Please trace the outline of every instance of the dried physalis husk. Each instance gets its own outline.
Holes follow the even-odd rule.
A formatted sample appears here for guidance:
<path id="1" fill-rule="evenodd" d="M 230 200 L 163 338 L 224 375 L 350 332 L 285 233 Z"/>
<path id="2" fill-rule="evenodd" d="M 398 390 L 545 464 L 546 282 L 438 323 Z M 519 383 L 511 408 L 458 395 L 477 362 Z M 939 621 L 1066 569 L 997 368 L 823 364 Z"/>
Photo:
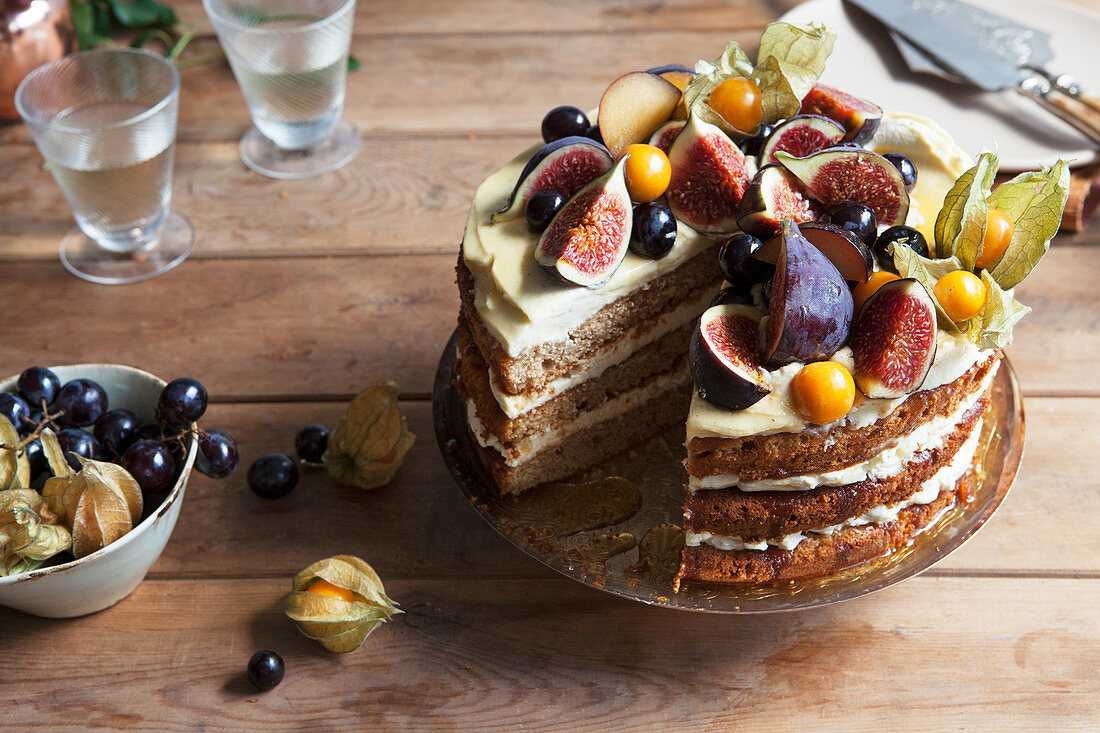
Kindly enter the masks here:
<path id="1" fill-rule="evenodd" d="M 396 613 L 403 613 L 385 593 L 382 582 L 371 566 L 360 558 L 344 555 L 339 555 L 316 562 L 301 571 L 293 580 L 293 592 L 288 596 L 285 609 L 286 615 L 293 620 L 304 635 L 317 641 L 328 650 L 339 653 L 349 652 L 359 647 L 370 633 Z"/>
<path id="2" fill-rule="evenodd" d="M 402 464 L 405 455 L 415 441 L 415 436 L 408 431 L 407 422 L 398 405 L 400 382 L 390 379 L 364 390 L 355 397 L 349 406 L 346 416 L 339 421 L 329 437 L 328 447 L 323 460 L 331 476 L 338 482 L 367 489 L 377 488 L 390 482 Z"/>
<path id="3" fill-rule="evenodd" d="M 143 506 L 141 490 L 135 479 L 122 466 L 80 457 L 81 469 L 67 476 L 57 476 L 47 480 L 43 488 L 43 495 L 49 507 L 71 528 L 73 554 L 78 559 L 98 550 L 121 538 L 139 522 Z"/>
<path id="4" fill-rule="evenodd" d="M 40 438 L 44 454 L 46 458 L 52 474 L 61 477 L 72 475 L 73 471 L 66 459 L 62 448 L 54 432 L 48 428 L 43 428 Z"/>
<path id="5" fill-rule="evenodd" d="M 35 569 L 51 557 L 70 548 L 72 537 L 66 528 L 58 524 L 58 517 L 48 507 L 41 495 L 30 489 L 8 489 L 0 492 L 0 575 L 9 575 Z"/>
<path id="6" fill-rule="evenodd" d="M 21 440 L 16 429 L 7 418 L 0 416 L 0 451 L 0 490 L 30 488 L 31 472 L 30 463 L 25 452 L 20 446 Z"/>

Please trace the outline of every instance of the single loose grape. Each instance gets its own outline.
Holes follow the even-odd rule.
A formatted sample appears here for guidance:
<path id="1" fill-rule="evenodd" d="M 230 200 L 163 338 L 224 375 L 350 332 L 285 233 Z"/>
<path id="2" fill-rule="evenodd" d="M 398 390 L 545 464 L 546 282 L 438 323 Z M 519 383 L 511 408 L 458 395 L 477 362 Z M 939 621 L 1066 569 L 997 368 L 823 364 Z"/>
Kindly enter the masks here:
<path id="1" fill-rule="evenodd" d="M 259 690 L 265 691 L 273 688 L 281 682 L 285 673 L 285 664 L 280 655 L 270 650 L 264 650 L 255 653 L 249 660 L 247 668 L 247 675 L 251 683 Z"/>
<path id="2" fill-rule="evenodd" d="M 327 448 L 330 432 L 327 427 L 314 423 L 305 426 L 298 432 L 295 438 L 295 450 L 300 459 L 309 463 L 320 463 Z"/>

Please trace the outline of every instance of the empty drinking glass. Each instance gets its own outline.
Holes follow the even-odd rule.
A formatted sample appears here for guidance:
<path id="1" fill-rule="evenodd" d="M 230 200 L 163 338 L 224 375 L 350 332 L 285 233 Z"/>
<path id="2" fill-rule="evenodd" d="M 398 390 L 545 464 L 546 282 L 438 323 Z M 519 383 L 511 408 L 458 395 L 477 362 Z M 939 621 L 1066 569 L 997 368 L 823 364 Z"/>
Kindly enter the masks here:
<path id="1" fill-rule="evenodd" d="M 275 178 L 307 178 L 338 169 L 354 158 L 362 144 L 361 134 L 352 122 L 341 118 L 355 4 L 354 0 L 204 0 L 204 5 L 247 102 L 254 125 L 240 141 L 241 160 L 254 171 Z"/>
<path id="2" fill-rule="evenodd" d="M 111 284 L 140 281 L 165 272 L 184 260 L 192 249 L 196 233 L 187 218 L 170 208 L 180 78 L 175 66 L 153 53 L 134 49 L 113 48 L 73 54 L 38 68 L 26 77 L 15 92 L 16 105 L 73 212 L 78 225 L 61 240 L 60 254 L 63 265 L 74 275 L 93 282 Z"/>

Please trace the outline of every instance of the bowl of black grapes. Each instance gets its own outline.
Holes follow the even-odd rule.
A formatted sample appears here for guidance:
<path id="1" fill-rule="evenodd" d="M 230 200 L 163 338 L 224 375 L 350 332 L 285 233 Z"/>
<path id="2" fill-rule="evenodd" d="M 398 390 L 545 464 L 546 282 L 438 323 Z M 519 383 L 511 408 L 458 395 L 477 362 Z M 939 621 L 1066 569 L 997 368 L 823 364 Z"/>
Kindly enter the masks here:
<path id="1" fill-rule="evenodd" d="M 0 381 L 0 604 L 40 617 L 74 617 L 107 609 L 132 593 L 164 549 L 174 529 L 193 469 L 215 478 L 226 478 L 238 464 L 237 446 L 226 433 L 199 426 L 208 404 L 207 390 L 196 378 L 182 377 L 167 381 L 134 367 L 110 364 L 86 364 L 50 367 L 34 366 Z"/>

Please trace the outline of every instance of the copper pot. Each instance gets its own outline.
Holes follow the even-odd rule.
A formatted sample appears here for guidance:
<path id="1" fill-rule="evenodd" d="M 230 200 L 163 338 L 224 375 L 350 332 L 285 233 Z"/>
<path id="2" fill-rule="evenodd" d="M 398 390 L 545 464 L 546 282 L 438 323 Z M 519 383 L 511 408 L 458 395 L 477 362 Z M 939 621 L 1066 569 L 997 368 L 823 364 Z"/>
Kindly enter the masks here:
<path id="1" fill-rule="evenodd" d="M 72 50 L 75 36 L 68 0 L 0 0 L 0 120 L 19 119 L 14 104 L 15 90 L 24 77 L 40 65 L 60 58 Z"/>

